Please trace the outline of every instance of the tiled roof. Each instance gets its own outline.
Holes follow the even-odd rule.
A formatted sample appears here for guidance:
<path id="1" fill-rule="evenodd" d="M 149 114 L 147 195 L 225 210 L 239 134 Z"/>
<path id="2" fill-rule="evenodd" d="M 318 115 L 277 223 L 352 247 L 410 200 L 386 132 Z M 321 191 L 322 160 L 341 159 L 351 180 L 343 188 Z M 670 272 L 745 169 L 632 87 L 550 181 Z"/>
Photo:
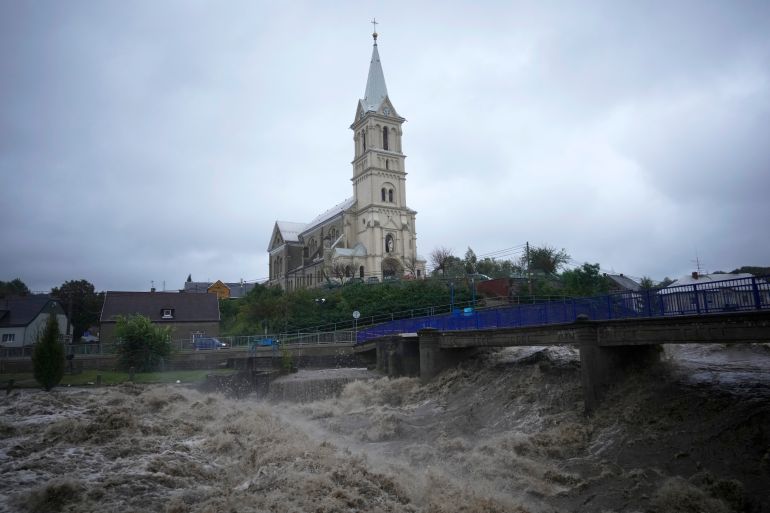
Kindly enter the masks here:
<path id="1" fill-rule="evenodd" d="M 606 274 L 606 277 L 615 282 L 619 286 L 625 290 L 632 291 L 639 291 L 641 288 L 640 284 L 628 277 L 622 274 L 618 275 Z"/>
<path id="2" fill-rule="evenodd" d="M 139 314 L 149 317 L 152 322 L 218 322 L 220 318 L 218 299 L 215 294 L 202 294 L 167 292 L 131 292 L 107 291 L 101 316 L 101 322 L 113 322 L 118 315 L 126 315 Z M 174 317 L 170 320 L 162 318 L 162 309 L 174 309 Z"/>
<path id="3" fill-rule="evenodd" d="M 20 296 L 12 296 L 0 299 L 0 327 L 28 326 L 49 304 L 58 305 L 58 303 L 49 296 L 44 294 L 36 294 L 38 295 Z"/>
<path id="4" fill-rule="evenodd" d="M 733 274 L 719 273 L 717 274 L 700 274 L 695 277 L 689 275 L 682 277 L 670 284 L 667 288 L 685 285 L 700 284 L 704 284 L 710 282 L 715 282 L 729 280 L 735 280 L 748 278 L 752 278 L 753 274 L 747 273 Z"/>

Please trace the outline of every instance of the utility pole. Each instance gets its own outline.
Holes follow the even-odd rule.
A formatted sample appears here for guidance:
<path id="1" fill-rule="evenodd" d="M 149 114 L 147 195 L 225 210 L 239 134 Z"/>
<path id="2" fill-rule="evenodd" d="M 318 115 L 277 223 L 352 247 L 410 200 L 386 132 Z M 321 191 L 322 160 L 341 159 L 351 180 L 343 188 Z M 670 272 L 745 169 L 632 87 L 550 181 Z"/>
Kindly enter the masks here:
<path id="1" fill-rule="evenodd" d="M 530 248 L 528 240 L 526 243 L 526 253 L 527 267 L 528 285 L 529 295 L 532 296 L 533 291 L 532 287 L 532 283 L 530 267 Z"/>

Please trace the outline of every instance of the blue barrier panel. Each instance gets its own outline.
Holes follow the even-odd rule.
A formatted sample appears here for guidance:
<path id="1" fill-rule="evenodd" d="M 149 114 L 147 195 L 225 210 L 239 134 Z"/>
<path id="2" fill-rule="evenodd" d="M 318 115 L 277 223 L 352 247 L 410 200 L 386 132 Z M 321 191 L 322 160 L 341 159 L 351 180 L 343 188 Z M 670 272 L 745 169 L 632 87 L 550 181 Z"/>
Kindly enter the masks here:
<path id="1" fill-rule="evenodd" d="M 702 314 L 763 309 L 770 309 L 770 283 L 767 277 L 753 277 L 714 282 L 706 280 L 700 283 L 657 289 L 623 292 L 599 296 L 531 304 L 520 304 L 488 309 L 457 309 L 445 314 L 395 320 L 360 330 L 357 336 L 357 343 L 390 334 L 416 332 L 424 328 L 434 328 L 442 331 L 488 329 L 511 327 L 521 327 L 573 322 L 579 316 L 583 315 L 592 320 L 602 320 Z"/>

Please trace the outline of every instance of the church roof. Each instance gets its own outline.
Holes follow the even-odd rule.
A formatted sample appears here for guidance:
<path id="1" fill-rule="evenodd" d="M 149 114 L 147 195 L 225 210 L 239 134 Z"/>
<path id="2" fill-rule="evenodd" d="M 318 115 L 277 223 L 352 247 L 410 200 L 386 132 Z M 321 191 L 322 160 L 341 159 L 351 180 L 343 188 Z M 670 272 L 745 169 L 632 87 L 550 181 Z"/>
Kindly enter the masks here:
<path id="1" fill-rule="evenodd" d="M 367 255 L 367 251 L 365 246 L 359 242 L 352 248 L 334 248 L 335 256 L 344 256 L 348 257 L 359 256 L 359 257 Z"/>
<path id="2" fill-rule="evenodd" d="M 355 197 L 351 197 L 327 210 L 306 224 L 304 228 L 300 233 L 309 231 L 314 228 L 348 209 L 355 204 Z"/>
<path id="3" fill-rule="evenodd" d="M 298 237 L 300 233 L 302 233 L 307 225 L 303 223 L 292 222 L 284 221 L 276 221 L 277 225 L 283 239 L 287 242 L 298 242 L 299 238 Z"/>
<path id="4" fill-rule="evenodd" d="M 378 111 L 383 101 L 388 95 L 377 46 L 376 35 L 370 65 L 364 98 L 360 101 L 365 112 L 372 111 Z"/>

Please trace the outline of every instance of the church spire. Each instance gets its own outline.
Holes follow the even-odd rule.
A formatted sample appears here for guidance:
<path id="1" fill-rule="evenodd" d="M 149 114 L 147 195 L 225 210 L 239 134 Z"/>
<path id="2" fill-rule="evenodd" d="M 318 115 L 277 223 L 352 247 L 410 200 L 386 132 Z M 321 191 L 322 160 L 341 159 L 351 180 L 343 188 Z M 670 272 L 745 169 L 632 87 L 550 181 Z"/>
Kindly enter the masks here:
<path id="1" fill-rule="evenodd" d="M 364 97 L 362 102 L 365 111 L 377 111 L 385 98 L 388 94 L 378 51 L 377 43 L 376 20 L 371 21 L 376 28 L 372 35 L 374 41 L 373 45 L 373 49 Z"/>

